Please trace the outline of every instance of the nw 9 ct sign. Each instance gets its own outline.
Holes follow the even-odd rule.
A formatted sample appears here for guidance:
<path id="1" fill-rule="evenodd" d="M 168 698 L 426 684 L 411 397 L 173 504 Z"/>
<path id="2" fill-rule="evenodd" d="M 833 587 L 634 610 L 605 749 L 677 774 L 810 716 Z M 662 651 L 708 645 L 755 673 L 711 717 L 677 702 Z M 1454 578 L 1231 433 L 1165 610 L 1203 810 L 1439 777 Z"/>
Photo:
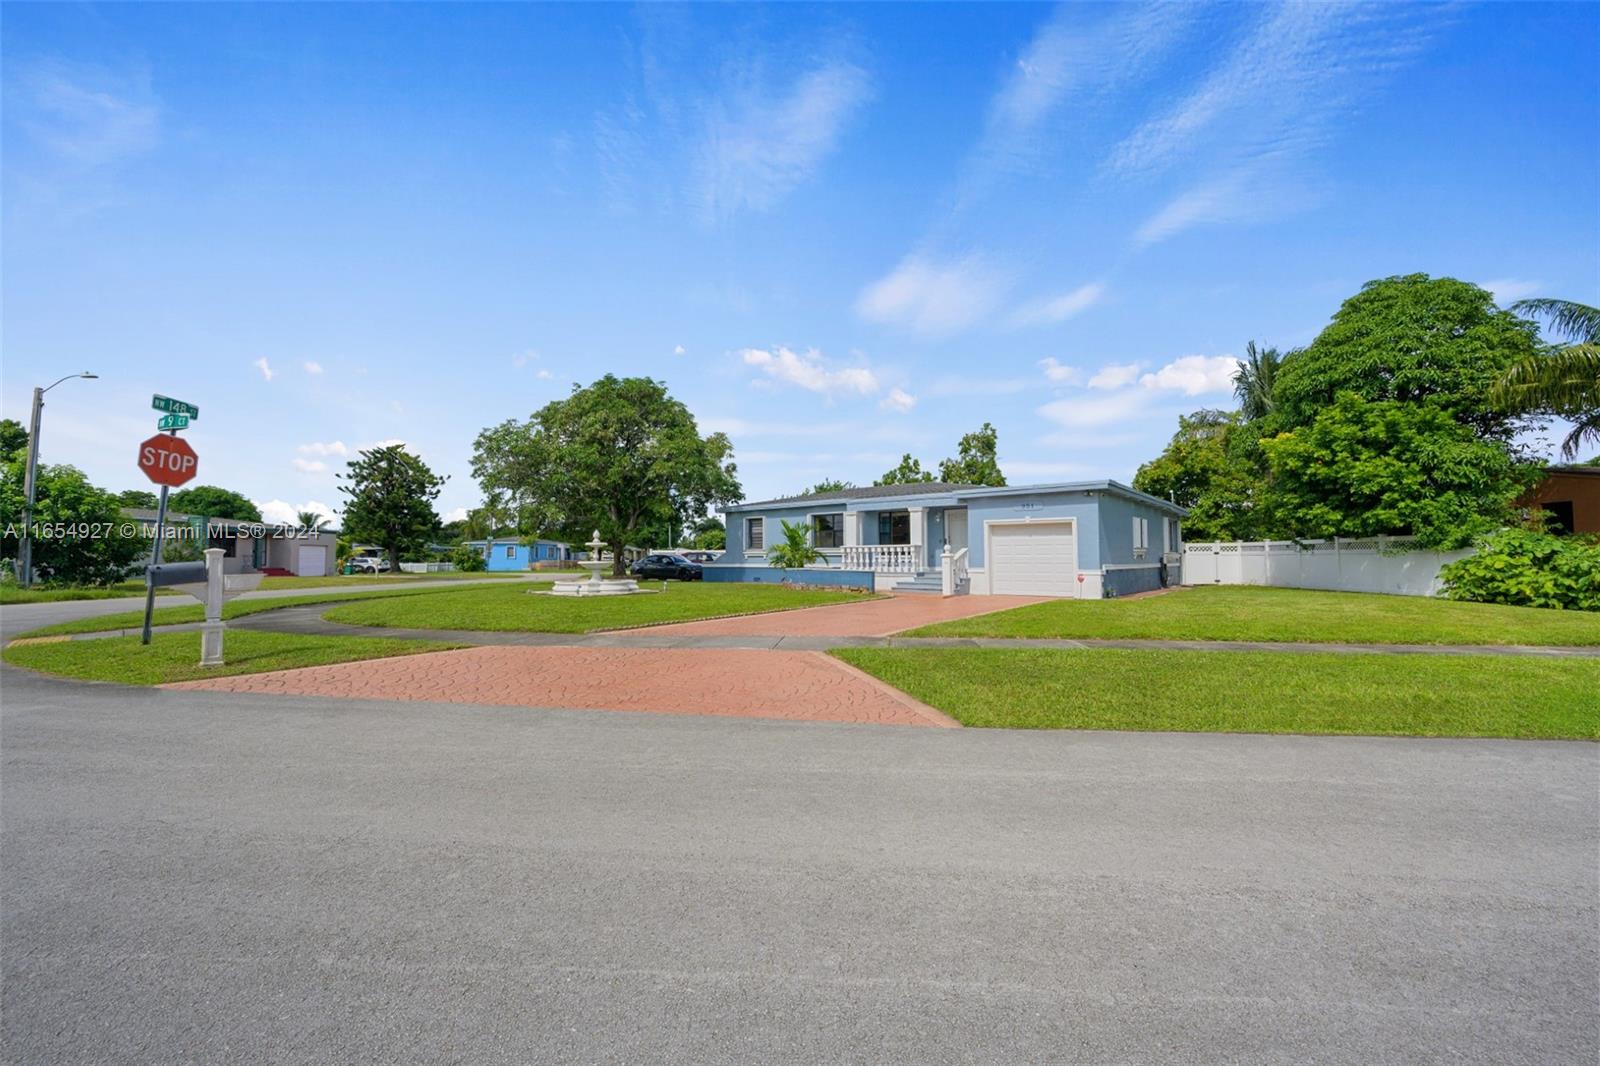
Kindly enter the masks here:
<path id="1" fill-rule="evenodd" d="M 139 447 L 138 466 L 153 483 L 176 488 L 190 480 L 197 474 L 198 456 L 187 442 L 177 436 L 157 435 L 143 442 Z"/>

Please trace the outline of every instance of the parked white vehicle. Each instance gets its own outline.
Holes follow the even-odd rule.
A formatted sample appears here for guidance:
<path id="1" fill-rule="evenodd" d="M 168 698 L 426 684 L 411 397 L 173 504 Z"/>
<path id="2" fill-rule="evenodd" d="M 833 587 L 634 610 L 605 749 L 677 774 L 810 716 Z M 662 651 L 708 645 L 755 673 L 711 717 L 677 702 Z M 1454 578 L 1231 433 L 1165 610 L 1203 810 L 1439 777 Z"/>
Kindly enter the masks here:
<path id="1" fill-rule="evenodd" d="M 368 573 L 372 574 L 385 573 L 390 570 L 390 563 L 386 557 L 374 555 L 359 555 L 351 557 L 347 563 L 354 573 Z"/>

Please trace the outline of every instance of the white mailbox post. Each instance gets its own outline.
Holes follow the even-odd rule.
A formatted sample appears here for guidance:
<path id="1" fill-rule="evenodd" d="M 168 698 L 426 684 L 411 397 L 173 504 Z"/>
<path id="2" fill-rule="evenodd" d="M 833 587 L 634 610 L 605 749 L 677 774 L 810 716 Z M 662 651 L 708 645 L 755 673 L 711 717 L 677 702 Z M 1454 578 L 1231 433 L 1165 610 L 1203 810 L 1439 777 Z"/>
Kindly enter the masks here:
<path id="1" fill-rule="evenodd" d="M 221 548 L 205 549 L 205 563 L 158 564 L 150 568 L 151 587 L 168 587 L 187 594 L 201 601 L 205 609 L 205 617 L 201 629 L 201 666 L 223 665 L 223 637 L 225 625 L 221 617 L 224 603 L 240 593 L 256 589 L 266 575 L 260 573 L 226 575 L 223 570 L 225 553 Z"/>

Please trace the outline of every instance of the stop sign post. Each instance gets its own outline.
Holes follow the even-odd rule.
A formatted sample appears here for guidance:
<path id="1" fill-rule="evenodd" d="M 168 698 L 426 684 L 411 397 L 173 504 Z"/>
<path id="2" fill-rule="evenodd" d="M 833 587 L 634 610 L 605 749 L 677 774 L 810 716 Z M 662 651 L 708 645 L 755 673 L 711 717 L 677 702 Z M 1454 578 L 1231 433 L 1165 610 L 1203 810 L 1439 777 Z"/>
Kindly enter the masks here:
<path id="1" fill-rule="evenodd" d="M 188 443 L 176 435 L 174 428 L 170 435 L 159 434 L 141 443 L 136 464 L 151 481 L 161 486 L 156 522 L 156 533 L 152 554 L 151 568 L 161 565 L 169 488 L 181 486 L 196 476 L 199 457 Z M 151 628 L 156 586 L 150 573 L 147 569 L 147 592 L 141 642 L 147 646 L 151 640 Z M 154 406 L 165 411 L 160 401 L 172 404 L 177 402 L 158 396 Z M 181 404 L 195 417 L 198 411 Z"/>

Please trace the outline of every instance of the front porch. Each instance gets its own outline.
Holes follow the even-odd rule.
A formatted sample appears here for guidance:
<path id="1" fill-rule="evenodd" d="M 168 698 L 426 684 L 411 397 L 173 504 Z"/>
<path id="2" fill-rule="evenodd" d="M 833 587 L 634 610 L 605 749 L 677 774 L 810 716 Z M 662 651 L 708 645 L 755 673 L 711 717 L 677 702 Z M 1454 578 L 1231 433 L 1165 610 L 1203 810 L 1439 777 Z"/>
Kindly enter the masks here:
<path id="1" fill-rule="evenodd" d="M 836 516 L 843 522 L 836 554 L 820 546 L 828 565 L 880 574 L 880 587 L 903 591 L 921 591 L 953 595 L 967 592 L 967 524 L 965 507 L 912 507 L 895 509 L 848 511 Z M 826 536 L 825 526 L 814 526 L 813 537 Z"/>

